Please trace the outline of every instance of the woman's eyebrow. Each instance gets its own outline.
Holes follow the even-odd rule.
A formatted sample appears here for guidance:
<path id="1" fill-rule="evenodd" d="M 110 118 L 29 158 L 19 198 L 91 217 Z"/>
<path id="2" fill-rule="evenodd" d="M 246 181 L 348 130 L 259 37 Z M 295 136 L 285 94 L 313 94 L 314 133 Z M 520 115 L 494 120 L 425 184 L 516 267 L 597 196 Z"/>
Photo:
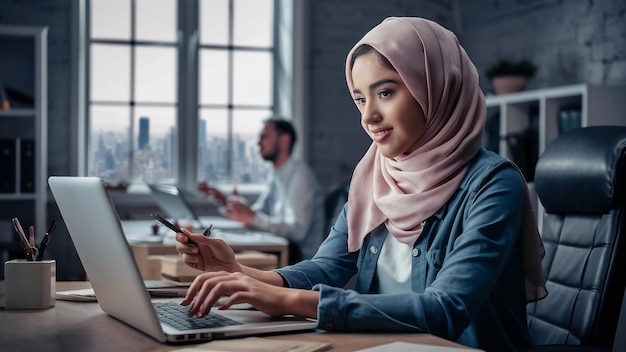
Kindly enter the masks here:
<path id="1" fill-rule="evenodd" d="M 398 82 L 397 81 L 393 79 L 389 79 L 385 78 L 370 84 L 369 86 L 369 90 L 373 90 L 379 86 L 387 83 L 391 83 L 398 84 Z M 353 93 L 360 93 L 362 92 L 358 89 L 353 89 Z"/>

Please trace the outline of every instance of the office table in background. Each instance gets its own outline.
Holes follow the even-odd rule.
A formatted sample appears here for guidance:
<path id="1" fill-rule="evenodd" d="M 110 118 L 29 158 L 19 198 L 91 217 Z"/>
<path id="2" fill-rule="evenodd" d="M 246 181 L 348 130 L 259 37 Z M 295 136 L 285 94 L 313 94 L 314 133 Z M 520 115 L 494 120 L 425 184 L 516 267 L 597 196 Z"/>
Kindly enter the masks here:
<path id="1" fill-rule="evenodd" d="M 158 259 L 153 256 L 178 254 L 175 248 L 175 240 L 172 232 L 159 224 L 159 231 L 157 235 L 152 235 L 152 226 L 158 223 L 152 220 L 122 220 L 122 226 L 125 234 L 130 244 L 131 249 L 143 278 L 147 280 L 160 278 L 160 269 L 158 265 Z M 246 229 L 242 224 L 220 217 L 201 217 L 203 224 L 213 224 L 212 237 L 223 239 L 235 252 L 250 251 L 257 251 L 277 255 L 279 268 L 288 264 L 289 250 L 288 240 L 284 238 L 270 233 Z M 202 228 L 195 230 L 201 232 Z M 179 226 L 185 226 L 182 222 Z"/>
<path id="2" fill-rule="evenodd" d="M 166 345 L 111 317 L 102 311 L 97 303 L 60 301 L 56 300 L 56 306 L 45 310 L 36 311 L 0 310 L 0 349 L 4 351 L 19 352 L 48 351 L 82 351 L 86 352 L 99 351 L 171 351 L 195 345 Z M 263 336 L 272 339 L 303 341 L 316 341 L 329 342 L 332 346 L 330 351 L 352 351 L 399 341 L 439 346 L 463 348 L 463 346 L 429 334 L 380 334 L 372 333 L 356 334 L 310 332 Z M 90 288 L 89 282 L 62 282 L 57 282 L 57 291 Z M 4 281 L 0 281 L 0 303 L 4 303 Z"/>

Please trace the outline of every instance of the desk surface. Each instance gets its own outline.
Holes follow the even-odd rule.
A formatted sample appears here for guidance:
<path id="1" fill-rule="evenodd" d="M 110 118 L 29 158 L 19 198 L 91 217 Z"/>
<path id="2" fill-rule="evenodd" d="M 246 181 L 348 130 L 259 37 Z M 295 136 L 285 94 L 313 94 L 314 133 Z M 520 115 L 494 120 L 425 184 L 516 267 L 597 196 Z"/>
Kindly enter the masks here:
<path id="1" fill-rule="evenodd" d="M 17 311 L 0 309 L 0 349 L 6 351 L 102 351 L 170 351 L 182 348 L 178 345 L 165 345 L 135 329 L 109 316 L 101 310 L 97 303 L 71 302 L 57 300 L 55 307 L 39 311 Z M 310 332 L 267 336 L 273 339 L 329 342 L 332 346 L 331 351 L 350 351 L 397 341 L 401 341 L 442 346 L 463 347 L 452 342 L 427 334 L 349 334 Z M 89 287 L 89 282 L 57 282 L 57 291 L 84 288 Z M 4 303 L 4 282 L 0 280 L 0 302 Z"/>

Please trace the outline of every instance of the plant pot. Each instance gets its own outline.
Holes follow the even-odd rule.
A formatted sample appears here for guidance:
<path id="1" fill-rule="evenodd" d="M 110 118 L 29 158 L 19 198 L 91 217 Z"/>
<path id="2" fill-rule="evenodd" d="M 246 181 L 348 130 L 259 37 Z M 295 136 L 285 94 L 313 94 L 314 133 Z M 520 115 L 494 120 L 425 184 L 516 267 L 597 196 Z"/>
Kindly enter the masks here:
<path id="1" fill-rule="evenodd" d="M 497 95 L 512 93 L 521 91 L 525 88 L 528 78 L 524 76 L 518 76 L 513 75 L 509 76 L 502 76 L 494 77 L 491 82 L 495 92 Z"/>

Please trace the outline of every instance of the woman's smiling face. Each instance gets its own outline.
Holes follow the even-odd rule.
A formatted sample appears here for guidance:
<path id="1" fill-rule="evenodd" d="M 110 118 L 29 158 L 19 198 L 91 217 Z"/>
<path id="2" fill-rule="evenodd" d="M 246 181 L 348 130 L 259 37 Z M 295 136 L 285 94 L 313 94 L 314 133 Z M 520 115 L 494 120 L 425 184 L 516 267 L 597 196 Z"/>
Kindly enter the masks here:
<path id="1" fill-rule="evenodd" d="M 376 144 L 383 155 L 389 158 L 394 158 L 403 154 L 409 154 L 417 148 L 424 129 L 426 120 L 421 107 L 410 92 L 397 72 L 384 66 L 380 60 L 378 52 L 372 50 L 357 57 L 352 68 L 352 74 L 353 88 L 352 95 L 361 114 L 361 122 L 364 129 Z"/>

